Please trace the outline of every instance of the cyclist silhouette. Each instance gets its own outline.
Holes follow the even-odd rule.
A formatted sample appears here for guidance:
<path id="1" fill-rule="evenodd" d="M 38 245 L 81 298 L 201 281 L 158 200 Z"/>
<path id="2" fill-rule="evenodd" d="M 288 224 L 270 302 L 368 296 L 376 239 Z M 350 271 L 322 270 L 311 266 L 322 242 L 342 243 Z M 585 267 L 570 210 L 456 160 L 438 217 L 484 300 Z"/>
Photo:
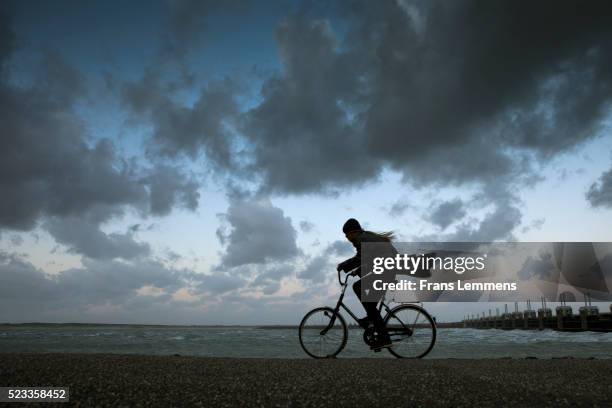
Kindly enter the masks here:
<path id="1" fill-rule="evenodd" d="M 356 219 L 352 218 L 344 222 L 343 231 L 346 237 L 353 245 L 357 252 L 355 256 L 342 262 L 337 266 L 337 270 L 346 272 L 353 271 L 352 273 L 361 277 L 361 244 L 366 242 L 389 243 L 385 251 L 393 255 L 398 253 L 391 243 L 393 236 L 393 232 L 377 233 L 363 230 L 359 222 Z M 384 297 L 384 292 L 371 292 L 381 294 L 372 299 L 368 296 L 368 301 L 362 300 L 362 284 L 364 288 L 370 288 L 374 279 L 379 279 L 382 277 L 370 275 L 359 280 L 353 284 L 353 289 L 365 309 L 368 316 L 358 320 L 359 324 L 366 329 L 371 321 L 375 330 L 378 334 L 378 339 L 370 348 L 377 349 L 391 347 L 392 343 L 380 313 L 377 307 L 377 303 Z M 382 278 L 391 279 L 390 275 Z"/>

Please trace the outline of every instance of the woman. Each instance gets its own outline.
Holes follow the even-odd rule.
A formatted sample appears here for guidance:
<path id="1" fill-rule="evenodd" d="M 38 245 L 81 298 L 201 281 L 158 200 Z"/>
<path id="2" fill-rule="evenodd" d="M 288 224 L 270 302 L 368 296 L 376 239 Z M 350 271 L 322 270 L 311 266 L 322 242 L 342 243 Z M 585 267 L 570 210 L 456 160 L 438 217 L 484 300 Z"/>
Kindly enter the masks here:
<path id="1" fill-rule="evenodd" d="M 346 237 L 353 245 L 357 252 L 355 256 L 337 265 L 337 270 L 347 272 L 351 271 L 353 275 L 357 275 L 361 277 L 361 243 L 388 243 L 383 246 L 387 256 L 394 256 L 397 252 L 391 243 L 393 236 L 393 232 L 383 233 L 377 233 L 363 230 L 359 222 L 355 218 L 348 219 L 343 227 L 343 231 Z M 371 346 L 372 349 L 379 349 L 393 346 L 391 340 L 377 307 L 377 303 L 383 298 L 384 292 L 371 291 L 377 295 L 373 298 L 369 295 L 367 301 L 362 299 L 362 281 L 365 289 L 371 287 L 372 282 L 375 278 L 380 280 L 379 276 L 370 275 L 358 281 L 353 284 L 353 288 L 364 308 L 368 316 L 359 320 L 359 324 L 366 329 L 370 322 L 374 325 L 374 329 L 378 334 L 376 343 Z"/>

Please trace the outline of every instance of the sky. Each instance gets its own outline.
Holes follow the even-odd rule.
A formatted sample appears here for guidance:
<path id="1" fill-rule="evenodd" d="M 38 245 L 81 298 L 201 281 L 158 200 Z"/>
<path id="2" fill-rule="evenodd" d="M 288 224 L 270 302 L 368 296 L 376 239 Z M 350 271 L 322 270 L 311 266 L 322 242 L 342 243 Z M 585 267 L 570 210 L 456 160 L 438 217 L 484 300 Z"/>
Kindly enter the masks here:
<path id="1" fill-rule="evenodd" d="M 0 16 L 0 322 L 78 322 L 168 324 L 297 324 L 306 310 L 334 302 L 338 294 L 335 265 L 355 253 L 340 231 L 345 220 L 353 216 L 374 232 L 392 230 L 404 241 L 612 241 L 612 4 L 604 1 L 389 1 L 287 2 L 211 1 L 26 1 L 2 1 Z M 486 310 L 486 305 L 431 305 L 427 306 L 443 321 Z M 351 296 L 348 304 L 360 310 Z"/>

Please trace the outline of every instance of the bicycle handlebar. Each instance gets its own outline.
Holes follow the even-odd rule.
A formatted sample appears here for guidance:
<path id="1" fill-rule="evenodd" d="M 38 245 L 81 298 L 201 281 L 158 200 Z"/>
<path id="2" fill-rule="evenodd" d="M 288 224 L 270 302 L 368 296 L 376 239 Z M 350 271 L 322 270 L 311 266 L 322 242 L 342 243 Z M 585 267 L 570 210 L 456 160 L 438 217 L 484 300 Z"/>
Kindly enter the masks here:
<path id="1" fill-rule="evenodd" d="M 337 271 L 339 284 L 342 286 L 347 284 L 349 276 L 355 276 L 353 273 L 354 271 L 358 269 L 359 268 L 355 268 L 347 272 L 346 273 L 344 283 L 342 280 L 340 275 L 342 271 L 340 270 Z"/>

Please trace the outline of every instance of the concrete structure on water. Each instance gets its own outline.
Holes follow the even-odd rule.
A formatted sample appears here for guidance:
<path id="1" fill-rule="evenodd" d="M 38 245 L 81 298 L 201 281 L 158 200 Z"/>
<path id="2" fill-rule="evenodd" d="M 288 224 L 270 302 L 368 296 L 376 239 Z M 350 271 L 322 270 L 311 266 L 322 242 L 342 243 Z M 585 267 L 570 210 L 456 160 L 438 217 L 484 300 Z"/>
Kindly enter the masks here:
<path id="1" fill-rule="evenodd" d="M 590 297 L 587 293 L 585 297 L 585 305 L 579 308 L 577 316 L 573 314 L 572 307 L 567 305 L 564 296 L 561 297 L 561 305 L 555 308 L 555 316 L 551 309 L 547 307 L 546 301 L 542 298 L 542 307 L 535 311 L 531 308 L 531 301 L 526 301 L 526 308 L 523 312 L 519 311 L 518 302 L 515 302 L 515 312 L 508 313 L 508 304 L 505 305 L 505 312 L 500 315 L 498 308 L 493 316 L 490 308 L 487 315 L 483 311 L 482 316 L 468 315 L 462 322 L 465 328 L 513 330 L 511 329 L 537 330 L 550 329 L 564 331 L 587 331 L 612 332 L 612 303 L 609 313 L 600 313 L 597 306 L 592 306 Z"/>

